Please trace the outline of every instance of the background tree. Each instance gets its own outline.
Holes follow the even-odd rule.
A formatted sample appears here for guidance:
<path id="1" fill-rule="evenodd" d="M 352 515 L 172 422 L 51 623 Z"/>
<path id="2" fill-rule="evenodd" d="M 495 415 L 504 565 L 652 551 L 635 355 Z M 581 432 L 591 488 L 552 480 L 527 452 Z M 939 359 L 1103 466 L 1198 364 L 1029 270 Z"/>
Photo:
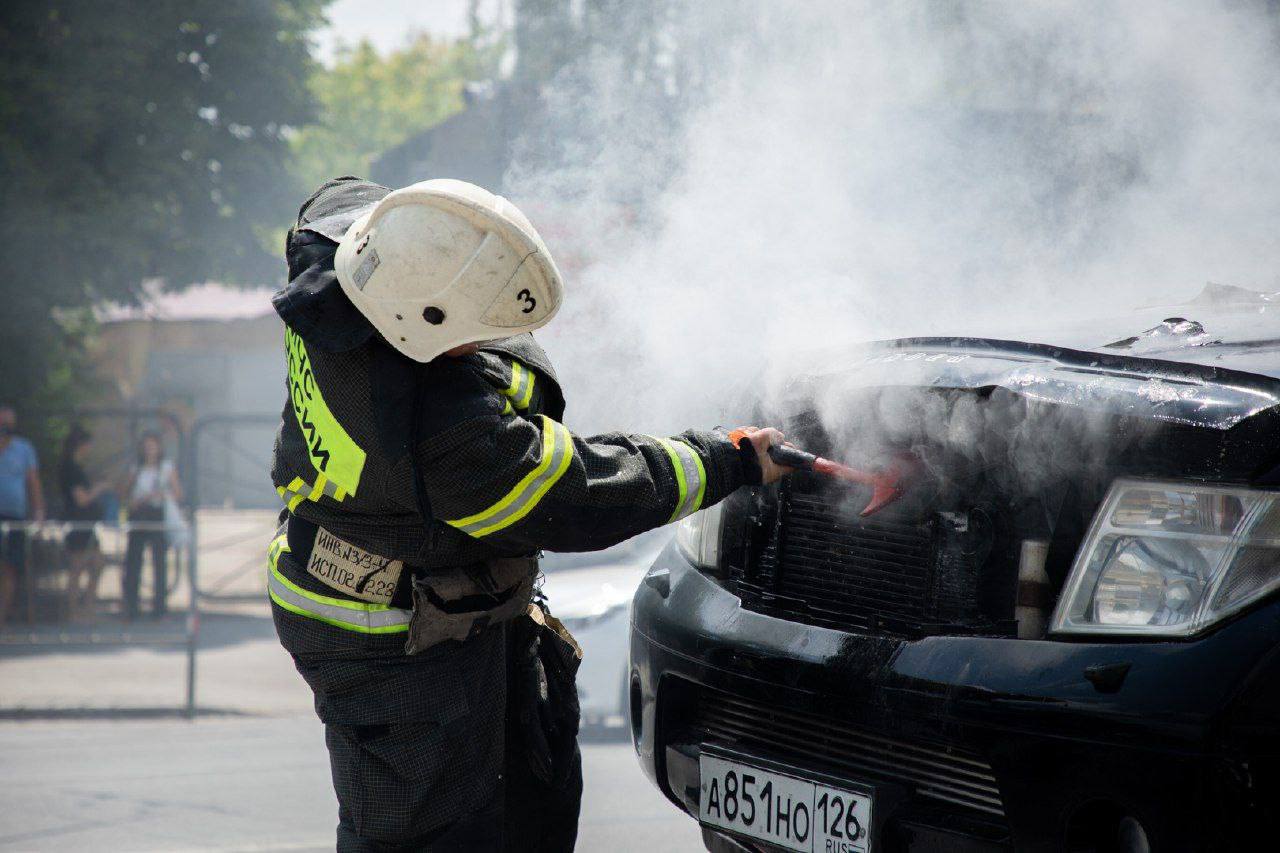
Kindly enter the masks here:
<path id="1" fill-rule="evenodd" d="M 333 67 L 318 69 L 311 78 L 310 89 L 320 109 L 316 123 L 300 130 L 293 140 L 296 175 L 310 189 L 331 177 L 344 174 L 368 175 L 371 162 L 381 153 L 463 109 L 465 84 L 490 75 L 499 49 L 478 47 L 476 38 L 448 42 L 423 33 L 411 37 L 403 48 L 381 56 L 367 40 L 338 50 Z"/>
<path id="2" fill-rule="evenodd" d="M 324 23 L 322 0 L 7 0 L 0 13 L 0 227 L 5 237 L 0 266 L 7 296 L 0 314 L 0 393 L 21 405 L 38 405 L 66 390 L 78 373 L 75 360 L 88 306 L 103 300 L 127 301 L 137 298 L 147 280 L 176 285 L 207 280 L 270 282 L 279 278 L 280 263 L 261 238 L 296 206 L 299 190 L 288 176 L 289 130 L 313 120 L 309 32 Z"/>

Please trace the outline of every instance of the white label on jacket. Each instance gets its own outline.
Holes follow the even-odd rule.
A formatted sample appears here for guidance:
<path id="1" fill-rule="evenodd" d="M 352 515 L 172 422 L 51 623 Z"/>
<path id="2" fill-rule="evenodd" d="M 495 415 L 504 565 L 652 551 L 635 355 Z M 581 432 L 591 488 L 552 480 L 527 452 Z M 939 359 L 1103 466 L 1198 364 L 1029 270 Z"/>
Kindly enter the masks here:
<path id="1" fill-rule="evenodd" d="M 344 594 L 367 602 L 386 604 L 392 600 L 403 566 L 402 561 L 388 559 L 364 550 L 335 536 L 322 528 L 318 527 L 307 568 L 309 573 L 326 585 Z"/>

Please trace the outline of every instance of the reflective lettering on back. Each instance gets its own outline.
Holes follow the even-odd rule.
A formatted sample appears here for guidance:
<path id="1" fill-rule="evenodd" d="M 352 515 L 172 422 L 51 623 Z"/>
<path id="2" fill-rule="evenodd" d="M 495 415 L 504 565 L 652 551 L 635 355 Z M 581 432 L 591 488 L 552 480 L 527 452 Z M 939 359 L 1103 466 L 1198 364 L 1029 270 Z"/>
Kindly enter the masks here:
<path id="1" fill-rule="evenodd" d="M 289 374 L 288 380 L 290 405 L 294 412 L 313 467 L 334 483 L 343 494 L 356 494 L 366 455 L 334 417 L 317 384 L 305 343 L 299 336 L 286 326 L 285 337 Z"/>

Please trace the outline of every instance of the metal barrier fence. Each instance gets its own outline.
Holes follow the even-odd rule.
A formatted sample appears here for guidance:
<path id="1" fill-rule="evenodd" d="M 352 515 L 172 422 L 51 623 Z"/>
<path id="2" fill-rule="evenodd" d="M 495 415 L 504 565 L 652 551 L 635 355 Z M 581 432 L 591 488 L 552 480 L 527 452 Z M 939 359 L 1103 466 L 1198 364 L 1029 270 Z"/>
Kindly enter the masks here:
<path id="1" fill-rule="evenodd" d="M 207 501 L 210 483 L 222 491 L 232 485 L 240 490 L 240 507 L 247 509 L 281 509 L 279 497 L 272 488 L 269 477 L 274 436 L 279 423 L 279 415 L 262 413 L 216 415 L 200 419 L 192 427 L 187 481 L 191 506 L 201 506 Z M 237 599 L 243 596 L 235 592 L 237 580 L 246 574 L 262 578 L 261 587 L 251 585 L 249 594 L 265 600 L 265 550 L 270 537 L 268 531 L 257 532 L 250 526 L 247 536 L 261 536 L 255 555 L 246 560 L 241 560 L 229 571 L 221 571 L 212 589 L 197 591 L 205 600 Z M 244 483 L 245 477 L 230 477 L 228 469 L 208 463 L 210 450 L 218 450 L 239 466 L 247 466 L 253 476 L 251 483 Z M 210 556 L 218 551 L 202 541 L 198 517 L 193 513 L 188 559 L 194 566 L 200 561 L 202 546 Z M 219 544 L 239 545 L 242 541 L 233 539 Z"/>
<path id="2" fill-rule="evenodd" d="M 57 413 L 21 413 L 18 434 L 29 436 L 39 449 L 51 520 L 40 523 L 0 519 L 0 654 L 42 654 L 22 647 L 168 647 L 185 649 L 185 712 L 192 717 L 196 713 L 197 658 L 203 607 L 243 616 L 243 606 L 265 601 L 265 554 L 280 504 L 268 477 L 278 414 L 216 415 L 195 420 L 188 431 L 171 411 L 155 409 L 99 409 Z M 172 459 L 183 494 L 181 504 L 159 521 L 128 519 L 129 494 L 140 438 L 159 433 L 165 458 Z M 79 460 L 91 481 L 110 483 L 87 521 L 59 520 L 85 517 L 68 505 L 68 450 L 76 425 L 89 425 L 94 441 Z M 61 680 L 47 689 L 26 674 L 37 712 L 45 710 L 44 696 L 68 694 Z M 92 696 L 99 685 L 86 680 L 84 686 Z M 139 691 L 127 685 L 125 704 Z M 0 712 L 22 711 L 8 706 Z"/>
<path id="3" fill-rule="evenodd" d="M 186 712 L 191 716 L 195 710 L 195 660 L 199 618 L 193 566 L 183 545 L 187 527 L 159 522 L 0 522 L 0 645 L 135 645 L 184 647 L 187 655 Z"/>
<path id="4" fill-rule="evenodd" d="M 199 621 L 195 571 L 187 544 L 191 513 L 170 496 L 153 516 L 129 507 L 145 491 L 168 479 L 170 467 L 181 488 L 187 456 L 187 433 L 175 411 L 155 408 L 101 408 L 64 411 L 19 412 L 17 435 L 31 441 L 38 453 L 48 521 L 0 519 L 0 649 L 24 655 L 23 647 L 57 646 L 62 648 L 116 646 L 174 647 L 186 649 L 186 712 L 194 714 L 194 664 Z M 154 437 L 161 460 L 148 476 L 155 482 L 139 483 L 145 437 Z M 34 495 L 28 494 L 28 513 L 36 511 Z M 97 684 L 85 683 L 91 697 Z"/>
<path id="5" fill-rule="evenodd" d="M 182 580 L 190 575 L 183 548 L 186 526 L 170 526 L 162 522 L 0 522 L 0 624 L 9 630 L 0 640 L 10 644 L 23 638 L 38 640 L 47 626 L 58 626 L 49 636 L 64 642 L 96 642 L 100 637 L 93 628 L 108 621 L 125 627 L 146 618 L 155 620 L 168 615 L 170 599 L 180 590 Z M 145 632 L 149 640 L 155 632 Z"/>

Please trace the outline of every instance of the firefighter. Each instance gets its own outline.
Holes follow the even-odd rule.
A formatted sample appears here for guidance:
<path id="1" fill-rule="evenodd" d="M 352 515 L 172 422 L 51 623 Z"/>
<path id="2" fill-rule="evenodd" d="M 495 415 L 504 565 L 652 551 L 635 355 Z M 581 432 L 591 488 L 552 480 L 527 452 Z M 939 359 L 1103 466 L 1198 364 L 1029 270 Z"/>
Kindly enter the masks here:
<path id="1" fill-rule="evenodd" d="M 538 552 L 598 550 L 710 506 L 744 484 L 770 483 L 787 471 L 767 457 L 780 432 L 747 428 L 738 446 L 720 432 L 691 430 L 670 438 L 611 433 L 583 439 L 563 425 L 564 397 L 549 359 L 529 333 L 550 321 L 562 303 L 562 280 L 544 243 L 526 217 L 507 200 L 459 180 L 431 180 L 395 191 L 346 176 L 328 182 L 305 202 L 286 242 L 289 283 L 272 301 L 284 323 L 288 397 L 275 447 L 271 477 L 286 506 L 269 552 L 268 586 L 277 633 L 312 691 L 325 734 L 339 806 L 338 850 L 572 850 L 582 785 L 573 676 L 580 651 L 535 595 Z"/>

